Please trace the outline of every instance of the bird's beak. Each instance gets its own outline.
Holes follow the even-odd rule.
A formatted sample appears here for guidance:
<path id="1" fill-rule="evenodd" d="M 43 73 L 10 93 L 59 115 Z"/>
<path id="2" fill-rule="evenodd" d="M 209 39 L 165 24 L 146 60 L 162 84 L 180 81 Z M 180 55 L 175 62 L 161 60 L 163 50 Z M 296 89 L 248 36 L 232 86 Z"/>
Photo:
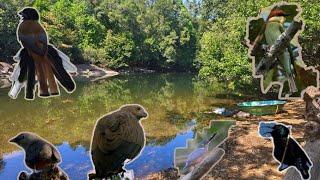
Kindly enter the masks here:
<path id="1" fill-rule="evenodd" d="M 139 117 L 139 121 L 141 118 L 145 118 L 149 115 L 148 114 L 144 112 L 145 113 L 142 113 Z"/>
<path id="2" fill-rule="evenodd" d="M 22 11 L 17 14 L 22 18 L 26 16 Z"/>
<path id="3" fill-rule="evenodd" d="M 11 143 L 16 143 L 17 142 L 17 138 L 15 137 L 13 138 L 12 138 L 8 141 Z"/>
<path id="4" fill-rule="evenodd" d="M 148 113 L 144 112 L 142 117 L 144 118 L 148 116 Z"/>

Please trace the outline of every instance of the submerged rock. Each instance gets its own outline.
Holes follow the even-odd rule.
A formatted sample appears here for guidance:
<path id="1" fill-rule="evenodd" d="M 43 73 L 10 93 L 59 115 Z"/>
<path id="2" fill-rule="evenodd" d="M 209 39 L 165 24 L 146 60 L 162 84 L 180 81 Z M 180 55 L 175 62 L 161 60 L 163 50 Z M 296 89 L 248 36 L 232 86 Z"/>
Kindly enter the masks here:
<path id="1" fill-rule="evenodd" d="M 107 77 L 111 77 L 119 74 L 119 73 L 115 71 L 109 70 L 104 69 L 92 64 L 78 64 L 77 66 L 76 64 L 77 70 L 77 76 L 84 77 L 92 81 L 94 81 L 107 78 Z"/>
<path id="2" fill-rule="evenodd" d="M 239 110 L 233 109 L 219 108 L 217 108 L 213 110 L 213 113 L 227 117 L 230 117 L 234 115 L 239 112 Z"/>
<path id="3" fill-rule="evenodd" d="M 251 116 L 251 114 L 246 112 L 240 111 L 238 112 L 237 113 L 233 115 L 233 117 L 238 118 L 247 118 Z"/>
<path id="4" fill-rule="evenodd" d="M 9 79 L 9 77 L 1 77 L 0 82 L 0 88 L 6 88 L 10 87 L 12 83 L 11 82 Z"/>
<path id="5" fill-rule="evenodd" d="M 10 75 L 13 71 L 13 66 L 10 64 L 4 62 L 0 62 L 0 72 L 1 76 L 8 75 Z"/>

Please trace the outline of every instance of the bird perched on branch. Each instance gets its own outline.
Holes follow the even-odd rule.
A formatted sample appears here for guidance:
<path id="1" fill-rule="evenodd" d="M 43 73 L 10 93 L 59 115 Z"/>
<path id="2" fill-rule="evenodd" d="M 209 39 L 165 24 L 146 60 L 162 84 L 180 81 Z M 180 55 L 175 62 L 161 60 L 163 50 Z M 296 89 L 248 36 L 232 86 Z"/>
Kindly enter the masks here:
<path id="1" fill-rule="evenodd" d="M 20 62 L 16 66 L 11 79 L 14 83 L 9 93 L 9 97 L 16 98 L 21 88 L 27 83 L 26 94 L 26 99 L 33 99 L 34 97 L 35 75 L 39 83 L 39 97 L 45 97 L 59 95 L 59 88 L 56 81 L 57 79 L 69 94 L 75 90 L 75 84 L 72 78 L 68 72 L 76 72 L 76 67 L 72 64 L 67 56 L 50 44 L 48 44 L 48 38 L 46 32 L 39 22 L 40 18 L 38 11 L 33 8 L 27 7 L 18 13 L 21 19 L 17 31 L 17 38 L 22 47 L 14 58 L 15 61 Z"/>
<path id="2" fill-rule="evenodd" d="M 57 149 L 51 144 L 42 138 L 35 134 L 28 132 L 24 132 L 19 134 L 10 140 L 9 142 L 15 144 L 19 147 L 23 149 L 25 152 L 25 163 L 28 167 L 34 171 L 34 173 L 30 176 L 40 176 L 40 174 L 47 174 L 47 172 L 56 172 L 58 168 L 57 166 L 61 161 L 61 157 Z M 61 179 L 67 179 L 67 177 L 63 172 L 61 175 L 60 173 Z M 24 176 L 25 172 L 22 172 L 21 176 Z M 38 172 L 36 171 L 40 171 L 40 173 Z"/>
<path id="3" fill-rule="evenodd" d="M 284 29 L 283 25 L 285 21 L 285 16 L 286 16 L 290 15 L 286 13 L 282 10 L 278 9 L 273 9 L 270 13 L 267 21 L 264 34 L 268 45 L 270 46 L 274 45 L 277 41 L 277 40 L 285 30 Z M 289 84 L 290 93 L 291 92 L 293 93 L 298 91 L 294 78 L 294 72 L 291 66 L 292 66 L 293 62 L 292 58 L 292 50 L 290 46 L 290 44 L 277 58 L 280 62 L 283 68 Z"/>
<path id="4" fill-rule="evenodd" d="M 139 121 L 143 118 L 146 118 L 148 115 L 145 109 L 141 105 L 133 104 L 129 104 L 121 107 L 117 110 L 110 113 L 104 116 L 98 120 L 94 129 L 93 136 L 91 144 L 91 152 L 93 164 L 95 168 L 95 174 L 89 174 L 89 179 L 102 178 L 109 178 L 125 171 L 123 168 L 124 163 L 127 159 L 132 160 L 138 156 L 145 144 L 145 136 L 143 128 Z"/>

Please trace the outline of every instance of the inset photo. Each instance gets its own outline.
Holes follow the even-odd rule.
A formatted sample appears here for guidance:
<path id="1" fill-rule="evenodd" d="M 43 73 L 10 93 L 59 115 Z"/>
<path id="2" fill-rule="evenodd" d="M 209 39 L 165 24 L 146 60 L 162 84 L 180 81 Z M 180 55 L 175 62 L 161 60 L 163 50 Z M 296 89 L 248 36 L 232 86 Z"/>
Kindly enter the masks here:
<path id="1" fill-rule="evenodd" d="M 249 18 L 247 26 L 247 31 L 246 42 L 249 48 L 248 54 L 252 61 L 253 76 L 260 79 L 261 92 L 265 93 L 272 91 L 276 91 L 280 99 L 294 98 L 303 96 L 305 89 L 309 86 L 319 87 L 319 71 L 312 66 L 307 66 L 303 61 L 301 53 L 302 49 L 299 43 L 299 37 L 304 29 L 304 24 L 301 18 L 302 9 L 298 4 L 288 3 L 281 3 L 261 9 L 258 16 Z"/>

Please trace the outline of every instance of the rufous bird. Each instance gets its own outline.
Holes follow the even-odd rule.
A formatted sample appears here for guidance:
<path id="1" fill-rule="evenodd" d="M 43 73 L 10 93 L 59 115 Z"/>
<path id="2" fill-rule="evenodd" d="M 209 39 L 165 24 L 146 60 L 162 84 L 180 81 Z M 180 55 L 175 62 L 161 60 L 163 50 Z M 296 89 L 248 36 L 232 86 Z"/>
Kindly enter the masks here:
<path id="1" fill-rule="evenodd" d="M 18 13 L 21 19 L 17 31 L 17 38 L 22 47 L 14 58 L 15 61 L 19 62 L 15 69 L 11 78 L 13 85 L 9 93 L 9 97 L 16 98 L 19 93 L 21 88 L 27 84 L 26 93 L 25 95 L 26 99 L 34 99 L 34 87 L 36 83 L 35 79 L 35 75 L 39 83 L 39 97 L 45 97 L 59 95 L 59 88 L 56 81 L 57 79 L 69 94 L 74 91 L 76 86 L 71 76 L 67 71 L 72 72 L 76 72 L 76 67 L 71 63 L 69 58 L 65 54 L 58 50 L 52 45 L 48 43 L 47 33 L 40 23 L 40 17 L 38 11 L 33 8 L 27 7 Z"/>

